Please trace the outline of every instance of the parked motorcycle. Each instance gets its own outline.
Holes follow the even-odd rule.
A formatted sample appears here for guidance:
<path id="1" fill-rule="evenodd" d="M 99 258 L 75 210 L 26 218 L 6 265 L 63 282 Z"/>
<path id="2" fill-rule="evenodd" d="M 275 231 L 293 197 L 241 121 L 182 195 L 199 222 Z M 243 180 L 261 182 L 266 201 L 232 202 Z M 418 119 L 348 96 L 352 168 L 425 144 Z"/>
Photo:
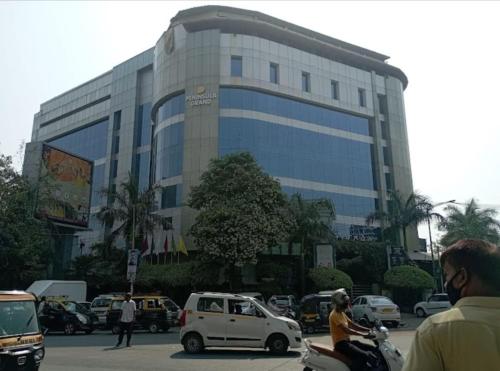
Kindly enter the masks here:
<path id="1" fill-rule="evenodd" d="M 318 371 L 322 370 L 337 371 L 349 371 L 350 359 L 341 353 L 325 345 L 312 343 L 310 339 L 304 339 L 306 349 L 300 361 L 305 366 L 303 371 Z M 377 371 L 399 371 L 403 368 L 404 358 L 400 351 L 388 340 L 389 336 L 389 330 L 377 322 L 373 331 L 366 337 L 372 340 L 377 348 L 372 352 L 378 357 L 378 366 L 371 368 Z"/>

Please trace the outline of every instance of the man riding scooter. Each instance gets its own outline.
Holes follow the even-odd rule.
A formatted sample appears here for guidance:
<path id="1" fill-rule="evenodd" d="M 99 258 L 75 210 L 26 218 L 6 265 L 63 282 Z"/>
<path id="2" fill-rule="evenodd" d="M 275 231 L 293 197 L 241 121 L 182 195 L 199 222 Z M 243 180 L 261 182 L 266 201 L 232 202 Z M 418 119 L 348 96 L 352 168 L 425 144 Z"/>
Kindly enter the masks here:
<path id="1" fill-rule="evenodd" d="M 350 335 L 366 336 L 370 336 L 370 329 L 356 324 L 351 321 L 345 313 L 349 306 L 349 297 L 344 289 L 338 289 L 332 293 L 332 300 L 334 307 L 329 316 L 330 330 L 334 347 L 338 351 L 351 359 L 352 363 L 350 367 L 351 371 L 357 371 L 368 370 L 377 365 L 378 361 L 377 356 L 371 351 L 376 349 L 367 344 L 356 341 L 351 341 Z"/>

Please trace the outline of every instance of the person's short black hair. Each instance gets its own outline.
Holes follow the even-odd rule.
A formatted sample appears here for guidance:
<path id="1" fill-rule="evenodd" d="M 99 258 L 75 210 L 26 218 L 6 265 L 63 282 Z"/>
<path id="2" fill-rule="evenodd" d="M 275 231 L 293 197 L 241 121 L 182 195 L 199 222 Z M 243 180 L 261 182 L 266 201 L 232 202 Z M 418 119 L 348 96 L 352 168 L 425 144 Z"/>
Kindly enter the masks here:
<path id="1" fill-rule="evenodd" d="M 483 240 L 475 239 L 464 239 L 458 241 L 446 249 L 440 257 L 441 266 L 446 262 L 457 269 L 464 268 L 470 273 L 478 277 L 484 284 L 489 286 L 495 290 L 500 292 L 500 248 L 492 243 Z"/>

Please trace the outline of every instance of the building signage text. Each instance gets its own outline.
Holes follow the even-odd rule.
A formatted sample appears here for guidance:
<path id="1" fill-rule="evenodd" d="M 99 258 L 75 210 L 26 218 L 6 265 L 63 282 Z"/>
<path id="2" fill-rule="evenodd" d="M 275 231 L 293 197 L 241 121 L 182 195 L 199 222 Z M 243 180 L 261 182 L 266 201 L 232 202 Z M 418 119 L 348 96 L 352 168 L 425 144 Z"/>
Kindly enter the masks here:
<path id="1" fill-rule="evenodd" d="M 186 98 L 186 103 L 187 103 L 191 106 L 209 105 L 211 104 L 213 100 L 217 98 L 217 94 L 216 93 L 206 92 L 205 87 L 201 86 L 199 86 L 196 90 L 197 94 L 191 95 L 187 95 Z"/>

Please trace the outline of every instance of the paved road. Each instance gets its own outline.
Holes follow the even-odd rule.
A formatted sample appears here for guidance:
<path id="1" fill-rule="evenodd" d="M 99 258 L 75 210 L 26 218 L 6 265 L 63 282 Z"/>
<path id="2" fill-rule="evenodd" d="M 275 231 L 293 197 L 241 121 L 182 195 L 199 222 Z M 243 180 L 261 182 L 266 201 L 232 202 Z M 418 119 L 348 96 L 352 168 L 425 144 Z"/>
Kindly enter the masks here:
<path id="1" fill-rule="evenodd" d="M 116 342 L 116 337 L 108 332 L 98 332 L 91 335 L 76 335 L 72 336 L 56 335 L 47 335 L 46 340 L 46 356 L 40 371 L 81 371 L 96 370 L 101 371 L 132 370 L 137 371 L 148 370 L 215 371 L 235 370 L 242 371 L 271 371 L 288 371 L 303 370 L 298 362 L 302 349 L 293 350 L 284 356 L 273 356 L 263 350 L 233 349 L 209 349 L 199 355 L 189 355 L 184 353 L 178 339 L 178 329 L 172 329 L 169 333 L 163 334 L 136 333 L 132 338 L 132 348 L 111 348 Z M 405 353 L 407 352 L 415 331 L 403 329 L 391 332 L 391 340 Z M 315 342 L 331 344 L 330 336 L 326 333 L 311 335 Z"/>

